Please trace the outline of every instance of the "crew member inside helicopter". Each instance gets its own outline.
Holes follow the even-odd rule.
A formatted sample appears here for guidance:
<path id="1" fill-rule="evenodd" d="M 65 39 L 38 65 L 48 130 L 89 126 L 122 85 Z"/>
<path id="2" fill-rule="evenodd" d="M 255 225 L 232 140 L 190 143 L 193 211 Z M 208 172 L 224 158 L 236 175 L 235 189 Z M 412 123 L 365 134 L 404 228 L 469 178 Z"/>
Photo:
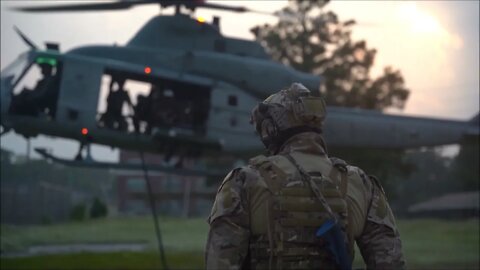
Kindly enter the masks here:
<path id="1" fill-rule="evenodd" d="M 175 97 L 174 93 L 171 89 L 167 88 L 163 85 L 154 85 L 151 90 L 149 98 L 152 105 L 151 108 L 151 113 L 152 117 L 149 126 L 154 127 L 170 128 L 175 125 L 176 125 L 179 119 L 178 111 L 178 102 Z"/>
<path id="2" fill-rule="evenodd" d="M 197 102 L 193 104 L 192 111 L 192 127 L 194 131 L 198 134 L 202 134 L 204 132 L 205 124 L 206 121 L 208 116 L 209 100 L 205 98 L 200 98 Z"/>
<path id="3" fill-rule="evenodd" d="M 200 134 L 204 133 L 205 122 L 207 118 L 208 114 L 209 104 L 209 98 L 202 89 L 197 89 L 191 92 L 192 86 L 186 86 L 179 87 L 175 93 L 175 98 L 178 104 L 177 109 L 177 113 L 179 117 L 178 125 L 184 128 L 189 129 L 193 131 L 193 133 Z"/>
<path id="4" fill-rule="evenodd" d="M 151 104 L 149 96 L 138 94 L 137 97 L 137 103 L 134 107 L 134 113 L 133 120 L 134 128 L 136 133 L 144 133 L 149 135 L 151 132 L 151 126 L 149 131 L 149 127 L 151 122 Z"/>
<path id="5" fill-rule="evenodd" d="M 125 79 L 123 78 L 116 78 L 112 77 L 109 90 L 109 94 L 107 98 L 107 110 L 102 116 L 100 120 L 105 127 L 121 131 L 128 131 L 128 124 L 125 118 L 122 114 L 122 109 L 125 102 L 128 105 L 130 110 L 133 111 L 134 109 L 133 105 L 127 91 L 124 89 Z"/>
<path id="6" fill-rule="evenodd" d="M 58 73 L 56 67 L 54 75 L 54 66 L 50 63 L 40 63 L 39 66 L 41 70 L 42 78 L 38 80 L 35 86 L 32 90 L 25 88 L 18 94 L 13 96 L 11 105 L 10 112 L 14 114 L 34 116 L 38 116 L 41 112 L 54 118 L 56 107 L 56 102 L 58 95 L 59 86 Z"/>
<path id="7" fill-rule="evenodd" d="M 156 82 L 151 85 L 150 93 L 147 96 L 139 94 L 137 97 L 137 103 L 134 108 L 135 112 L 133 120 L 136 133 L 143 133 L 147 135 L 151 134 L 154 128 L 168 129 L 174 127 L 180 128 L 186 130 L 190 130 L 194 133 L 200 134 L 203 133 L 206 119 L 208 115 L 208 98 L 205 98 L 200 91 L 196 92 L 186 91 L 176 84 L 167 82 Z"/>
<path id="8" fill-rule="evenodd" d="M 137 99 L 137 103 L 134 107 L 135 114 L 133 119 L 134 124 L 135 132 L 139 133 L 143 131 L 143 133 L 149 135 L 151 134 L 153 119 L 153 113 L 154 115 L 153 106 L 153 102 L 152 102 L 154 95 L 158 95 L 159 90 L 157 89 L 158 87 L 153 83 L 148 96 L 138 94 Z M 140 127 L 145 127 L 142 131 Z"/>

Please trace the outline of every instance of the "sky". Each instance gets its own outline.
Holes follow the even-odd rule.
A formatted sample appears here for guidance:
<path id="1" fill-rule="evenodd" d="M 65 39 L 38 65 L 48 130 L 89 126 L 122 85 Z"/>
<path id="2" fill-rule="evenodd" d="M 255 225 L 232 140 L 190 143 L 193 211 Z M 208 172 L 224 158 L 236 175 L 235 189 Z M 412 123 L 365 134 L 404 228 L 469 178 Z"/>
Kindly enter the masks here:
<path id="1" fill-rule="evenodd" d="M 366 40 L 369 47 L 377 49 L 376 61 L 372 70 L 372 77 L 378 76 L 386 65 L 401 70 L 407 86 L 411 91 L 405 110 L 390 110 L 389 113 L 467 120 L 479 112 L 479 1 L 332 1 L 324 9 L 333 11 L 344 21 L 354 19 L 357 23 L 352 32 L 355 40 Z M 174 11 L 170 9 L 161 9 L 155 5 L 141 6 L 125 11 L 63 13 L 20 13 L 9 10 L 8 7 L 28 5 L 46 5 L 49 1 L 17 1 L 1 0 L 0 4 L 1 10 L 1 65 L 2 69 L 16 58 L 18 54 L 28 49 L 12 29 L 14 25 L 20 29 L 33 41 L 40 46 L 44 46 L 45 41 L 59 42 L 62 52 L 79 46 L 96 44 L 123 45 L 152 17 L 159 14 L 170 14 Z M 198 9 L 195 14 L 210 21 L 215 14 L 221 17 L 221 32 L 227 36 L 248 39 L 253 39 L 250 29 L 255 26 L 267 23 L 276 23 L 277 17 L 253 14 L 242 14 Z M 31 140 L 32 147 L 47 147 L 53 149 L 54 153 L 64 157 L 73 157 L 78 146 L 72 141 L 53 139 L 41 136 Z M 246 6 L 251 9 L 270 12 L 278 10 L 287 5 L 288 1 L 253 1 L 209 1 L 232 5 Z M 1 138 L 1 147 L 20 153 L 25 153 L 26 141 L 22 137 L 12 134 L 7 134 Z M 103 160 L 117 160 L 118 151 L 106 147 L 94 147 L 93 156 Z M 52 1 L 56 4 L 73 1 Z"/>

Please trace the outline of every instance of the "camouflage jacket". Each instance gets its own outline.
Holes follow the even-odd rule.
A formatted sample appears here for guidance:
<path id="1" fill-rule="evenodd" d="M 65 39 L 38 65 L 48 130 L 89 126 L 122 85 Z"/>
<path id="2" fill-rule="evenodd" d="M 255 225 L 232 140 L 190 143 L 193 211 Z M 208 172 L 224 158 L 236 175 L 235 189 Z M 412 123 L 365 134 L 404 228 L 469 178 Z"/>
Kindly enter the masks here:
<path id="1" fill-rule="evenodd" d="M 252 236 L 252 228 L 265 221 L 253 220 L 251 213 L 259 202 L 270 199 L 268 194 L 259 196 L 255 191 L 262 179 L 258 171 L 252 166 L 245 166 L 233 170 L 225 178 L 218 190 L 214 205 L 208 220 L 210 227 L 206 249 L 206 269 L 250 269 L 250 248 L 249 243 Z M 347 166 L 348 183 L 346 197 L 348 210 L 349 230 L 358 246 L 368 269 L 405 269 L 405 263 L 398 231 L 395 225 L 394 217 L 382 188 L 375 178 L 367 176 L 363 171 L 356 167 Z M 322 159 L 328 159 L 323 147 L 323 141 L 320 135 L 313 133 L 302 133 L 291 138 L 284 144 L 279 154 L 286 154 L 299 153 L 305 156 L 314 164 Z"/>

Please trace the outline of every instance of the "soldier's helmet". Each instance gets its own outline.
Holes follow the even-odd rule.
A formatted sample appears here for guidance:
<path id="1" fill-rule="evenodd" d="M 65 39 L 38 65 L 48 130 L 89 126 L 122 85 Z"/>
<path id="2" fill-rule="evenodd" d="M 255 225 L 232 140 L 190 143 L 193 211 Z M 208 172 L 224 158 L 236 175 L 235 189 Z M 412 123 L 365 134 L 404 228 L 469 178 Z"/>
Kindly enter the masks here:
<path id="1" fill-rule="evenodd" d="M 326 116 L 326 107 L 323 98 L 314 95 L 304 86 L 300 83 L 293 83 L 289 88 L 280 90 L 279 92 L 272 95 L 259 104 L 252 110 L 251 121 L 264 144 L 271 153 L 275 153 L 285 140 L 298 133 L 311 131 L 321 133 L 322 123 Z"/>

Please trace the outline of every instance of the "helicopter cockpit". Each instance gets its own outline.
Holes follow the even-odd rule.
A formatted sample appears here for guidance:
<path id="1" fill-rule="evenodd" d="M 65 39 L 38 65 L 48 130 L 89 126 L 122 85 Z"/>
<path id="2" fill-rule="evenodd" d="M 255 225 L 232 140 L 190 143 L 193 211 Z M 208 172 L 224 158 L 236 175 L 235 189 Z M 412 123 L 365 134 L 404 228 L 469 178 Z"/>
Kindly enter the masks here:
<path id="1" fill-rule="evenodd" d="M 10 113 L 19 115 L 40 116 L 45 116 L 49 118 L 55 118 L 56 105 L 58 99 L 61 65 L 55 58 L 39 57 L 26 68 L 16 84 L 12 89 L 12 95 L 9 110 Z"/>
<path id="2" fill-rule="evenodd" d="M 27 52 L 22 55 L 2 72 L 2 108 L 10 113 L 15 115 L 42 116 L 49 118 L 54 118 L 57 104 L 61 74 L 61 62 L 54 58 L 47 55 L 36 54 L 35 52 Z"/>

